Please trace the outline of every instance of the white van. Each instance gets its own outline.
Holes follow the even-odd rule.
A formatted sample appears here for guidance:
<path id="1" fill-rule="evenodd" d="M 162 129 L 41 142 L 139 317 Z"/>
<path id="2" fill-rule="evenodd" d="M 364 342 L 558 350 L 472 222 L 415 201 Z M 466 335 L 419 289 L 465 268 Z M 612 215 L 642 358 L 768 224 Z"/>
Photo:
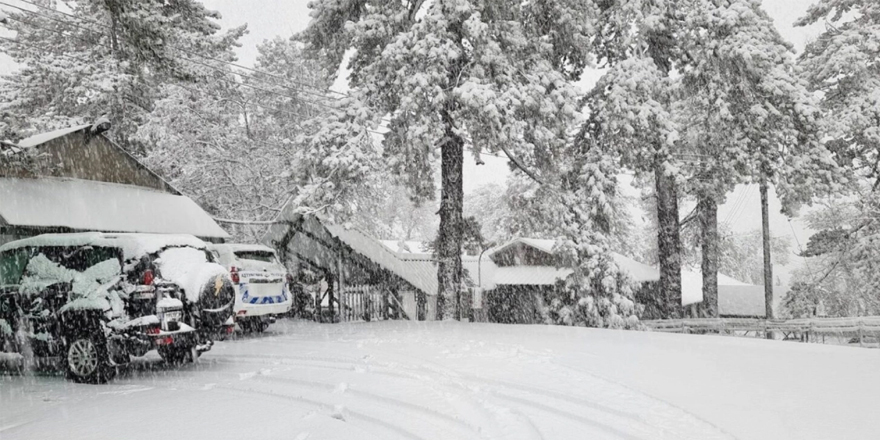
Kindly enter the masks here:
<path id="1" fill-rule="evenodd" d="M 209 248 L 219 263 L 228 270 L 236 291 L 234 306 L 235 314 L 235 323 L 245 332 L 257 331 L 262 332 L 280 315 L 286 314 L 292 306 L 292 299 L 288 286 L 288 272 L 280 262 L 274 250 L 267 246 L 256 244 L 211 244 Z"/>

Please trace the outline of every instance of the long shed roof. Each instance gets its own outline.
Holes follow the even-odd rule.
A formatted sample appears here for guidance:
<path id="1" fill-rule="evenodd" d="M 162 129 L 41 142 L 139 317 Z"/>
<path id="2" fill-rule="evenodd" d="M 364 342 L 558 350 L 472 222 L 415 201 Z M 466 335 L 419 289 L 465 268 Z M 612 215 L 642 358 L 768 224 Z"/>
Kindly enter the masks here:
<path id="1" fill-rule="evenodd" d="M 42 178 L 0 178 L 0 222 L 10 226 L 46 228 L 65 228 L 75 231 L 133 232 L 150 233 L 189 234 L 206 238 L 226 238 L 230 236 L 212 218 L 193 201 L 187 197 L 137 186 L 76 179 Z"/>

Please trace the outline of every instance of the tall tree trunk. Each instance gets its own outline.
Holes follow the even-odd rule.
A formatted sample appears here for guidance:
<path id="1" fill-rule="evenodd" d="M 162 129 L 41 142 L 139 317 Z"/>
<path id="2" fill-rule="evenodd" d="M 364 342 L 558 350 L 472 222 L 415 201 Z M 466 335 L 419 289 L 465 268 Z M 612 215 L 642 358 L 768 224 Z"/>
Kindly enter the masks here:
<path id="1" fill-rule="evenodd" d="M 677 194 L 677 188 L 674 177 L 666 175 L 663 170 L 663 166 L 659 159 L 655 166 L 655 186 L 657 201 L 658 233 L 658 249 L 660 268 L 660 279 L 659 286 L 662 299 L 665 318 L 675 318 L 681 316 L 682 306 L 681 283 L 680 234 L 679 214 Z"/>
<path id="2" fill-rule="evenodd" d="M 701 248 L 702 260 L 701 264 L 703 300 L 700 309 L 700 317 L 718 317 L 718 260 L 719 256 L 718 247 L 719 241 L 717 215 L 718 206 L 716 200 L 710 194 L 701 194 L 698 206 L 701 230 Z"/>
<path id="3" fill-rule="evenodd" d="M 767 320 L 775 317 L 773 307 L 773 281 L 770 242 L 769 215 L 768 192 L 768 187 L 766 177 L 762 175 L 760 185 L 760 191 L 762 218 L 763 244 L 764 270 L 765 310 Z M 773 338 L 772 334 L 768 332 L 767 337 L 769 340 Z"/>
<path id="4" fill-rule="evenodd" d="M 111 50 L 115 56 L 119 57 L 117 35 L 118 31 L 117 26 L 117 14 L 120 12 L 118 6 L 115 1 L 109 0 L 105 0 L 105 4 L 108 9 L 111 21 L 110 33 L 111 45 Z"/>
<path id="5" fill-rule="evenodd" d="M 446 138 L 441 148 L 441 180 L 440 221 L 436 251 L 438 262 L 438 296 L 437 319 L 460 319 L 460 289 L 462 272 L 461 253 L 463 237 L 463 152 L 464 142 L 453 130 L 453 124 L 449 113 L 444 111 L 445 134 Z"/>

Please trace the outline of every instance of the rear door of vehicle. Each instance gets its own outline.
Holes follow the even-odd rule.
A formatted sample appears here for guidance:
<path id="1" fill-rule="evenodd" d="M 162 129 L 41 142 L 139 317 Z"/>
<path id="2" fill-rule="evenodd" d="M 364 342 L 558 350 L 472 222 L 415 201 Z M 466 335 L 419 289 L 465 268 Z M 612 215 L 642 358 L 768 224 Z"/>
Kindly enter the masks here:
<path id="1" fill-rule="evenodd" d="M 285 285 L 286 271 L 277 258 L 274 252 L 266 250 L 256 249 L 254 250 L 236 250 L 234 254 L 238 265 L 242 288 L 240 293 L 242 303 L 254 305 L 263 304 L 277 304 L 287 300 L 287 292 Z"/>

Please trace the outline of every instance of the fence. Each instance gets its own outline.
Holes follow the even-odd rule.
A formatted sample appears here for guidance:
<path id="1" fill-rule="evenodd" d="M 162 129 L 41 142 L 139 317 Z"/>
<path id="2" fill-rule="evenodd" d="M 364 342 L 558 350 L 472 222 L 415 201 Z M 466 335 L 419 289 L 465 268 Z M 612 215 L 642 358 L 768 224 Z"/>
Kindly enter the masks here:
<path id="1" fill-rule="evenodd" d="M 643 324 L 653 331 L 676 333 L 717 333 L 723 335 L 748 335 L 753 332 L 755 336 L 769 332 L 781 334 L 784 339 L 806 342 L 825 342 L 826 335 L 838 338 L 845 338 L 849 341 L 856 339 L 860 346 L 866 346 L 866 338 L 872 339 L 875 344 L 880 342 L 880 315 L 869 317 L 835 318 L 812 318 L 781 320 L 738 318 L 714 318 L 655 320 L 643 321 Z"/>
<path id="2" fill-rule="evenodd" d="M 362 321 L 381 320 L 388 319 L 389 300 L 388 295 L 385 291 L 376 286 L 362 285 L 352 285 L 344 288 L 342 301 L 340 307 L 342 310 L 342 321 Z"/>

